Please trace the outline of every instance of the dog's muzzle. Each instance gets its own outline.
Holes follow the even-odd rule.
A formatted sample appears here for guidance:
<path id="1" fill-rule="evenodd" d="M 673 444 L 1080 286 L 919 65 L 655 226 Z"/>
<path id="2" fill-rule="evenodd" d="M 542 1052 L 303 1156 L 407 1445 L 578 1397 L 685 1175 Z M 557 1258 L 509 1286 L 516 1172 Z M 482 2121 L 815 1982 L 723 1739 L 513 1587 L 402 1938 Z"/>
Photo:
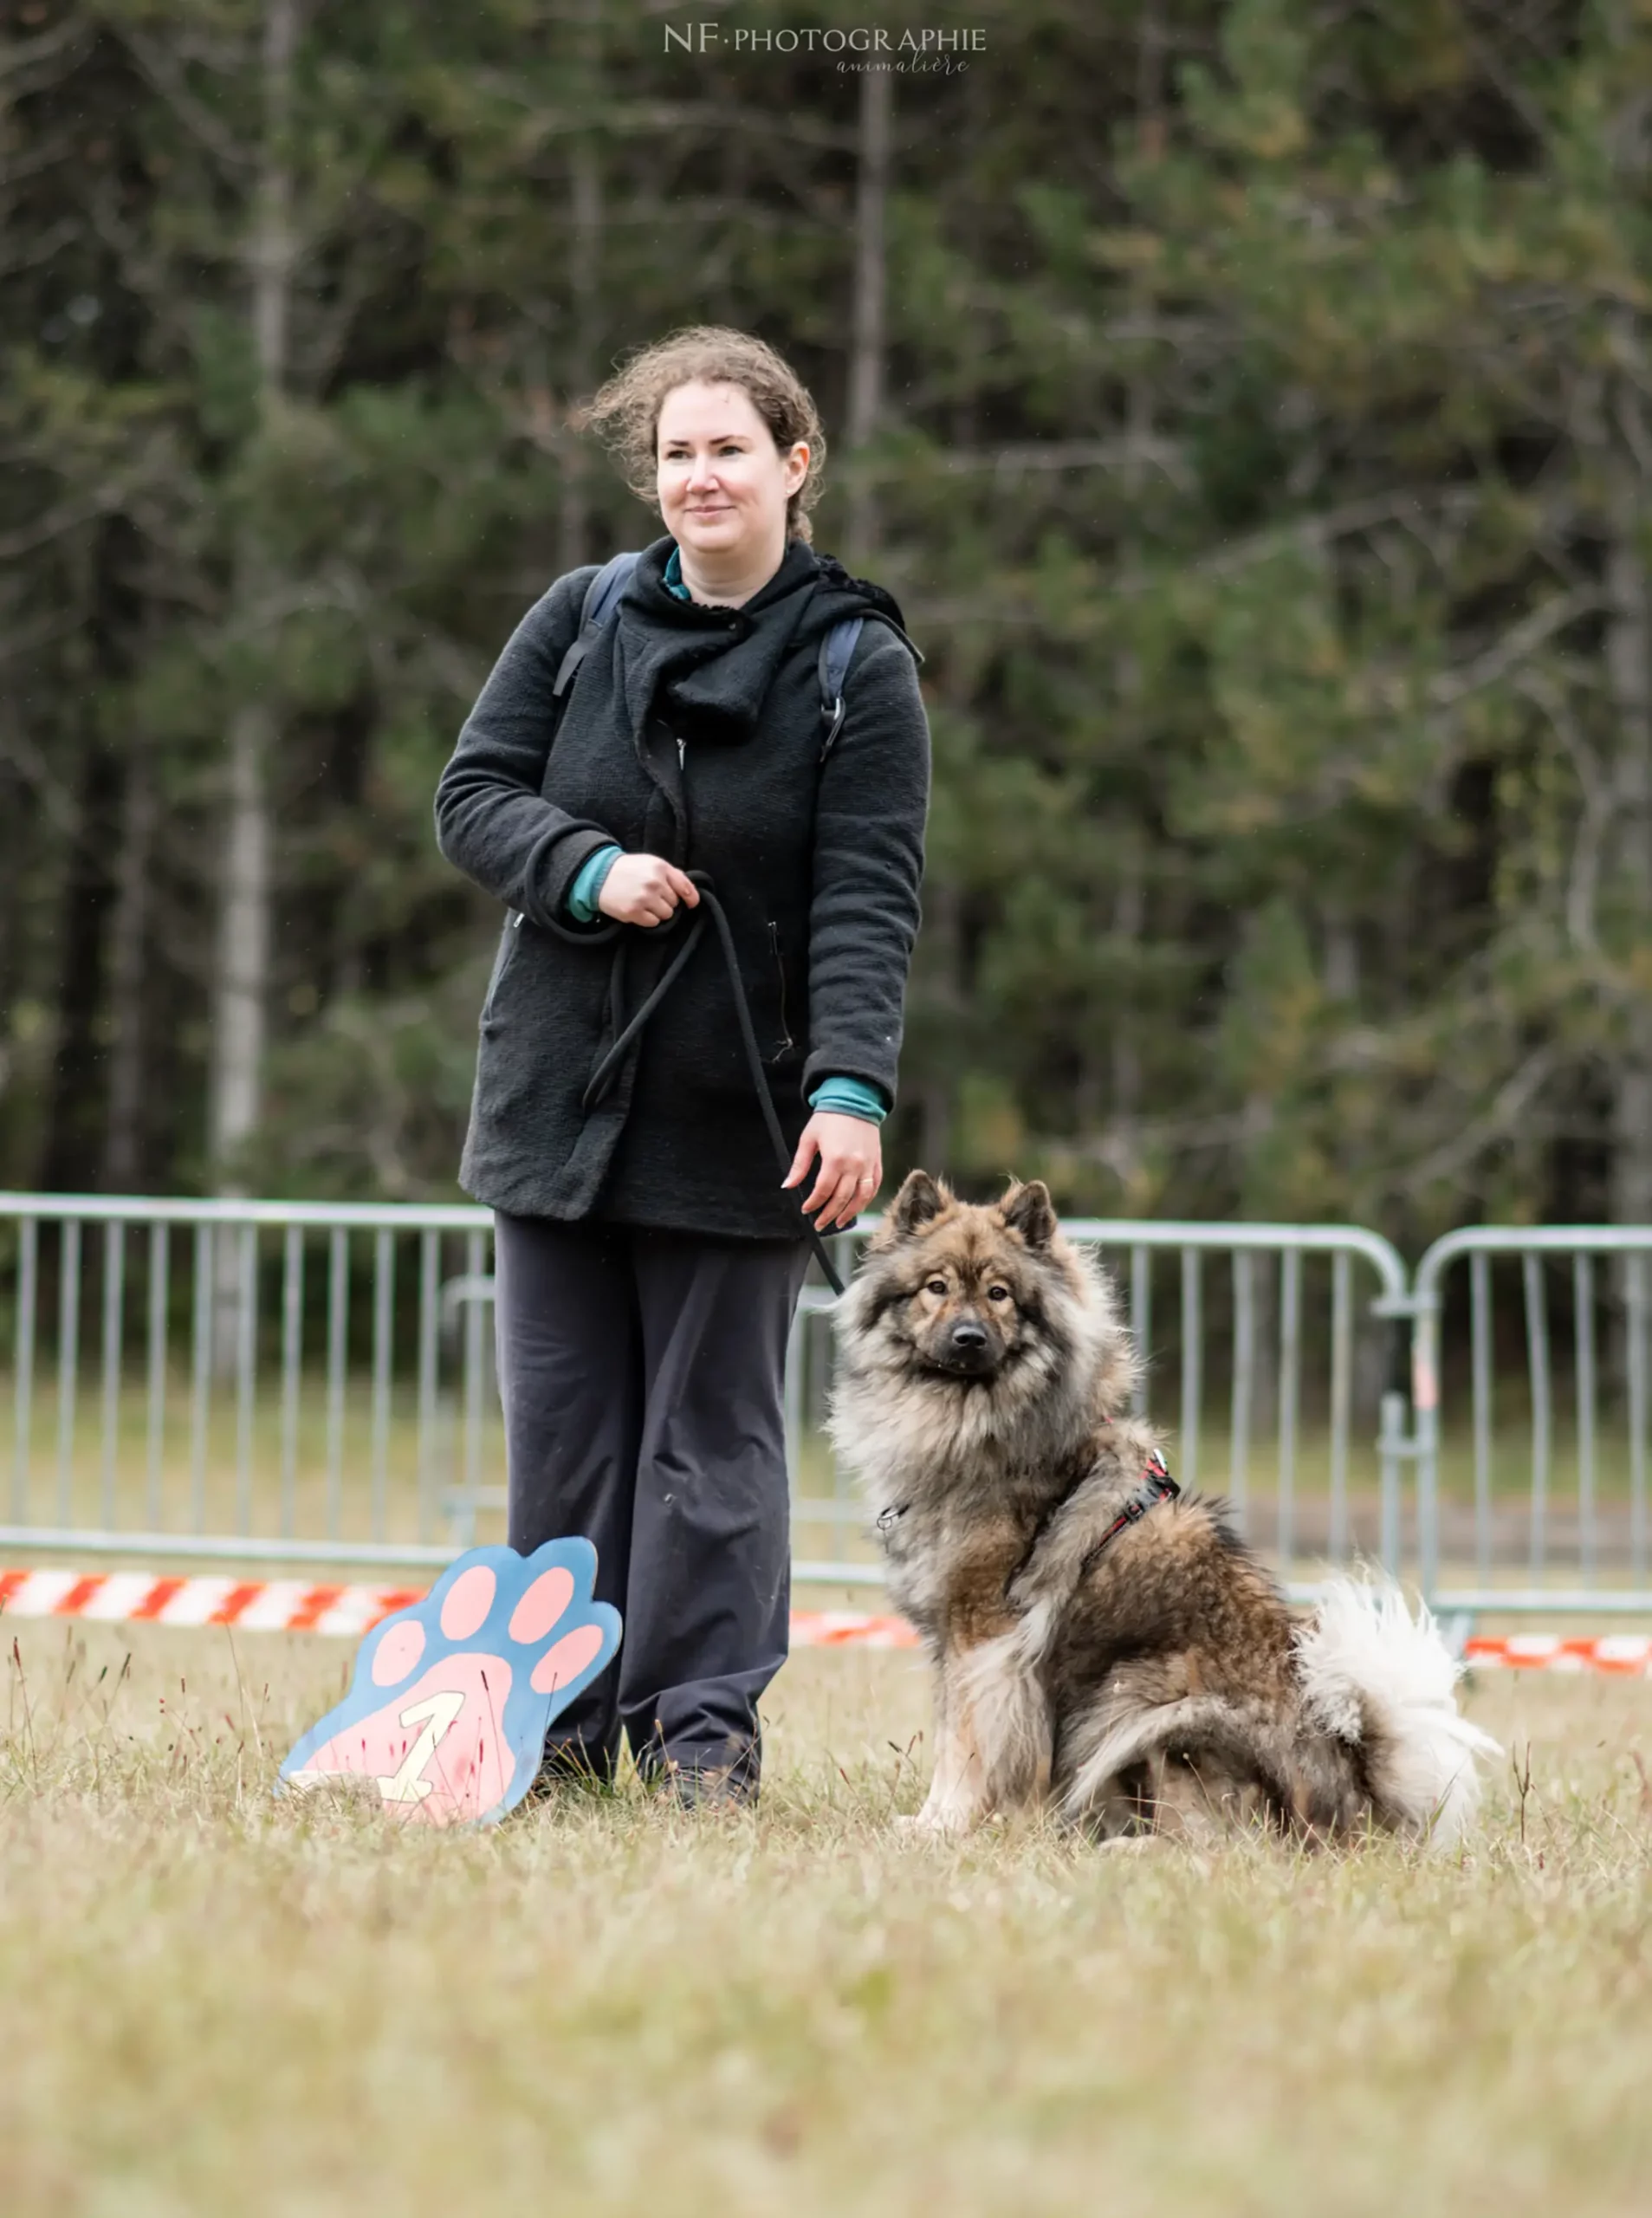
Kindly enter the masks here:
<path id="1" fill-rule="evenodd" d="M 991 1336 L 981 1324 L 967 1318 L 956 1320 L 932 1351 L 931 1359 L 939 1367 L 956 1375 L 973 1378 L 985 1376 L 996 1367 L 996 1357 Z"/>

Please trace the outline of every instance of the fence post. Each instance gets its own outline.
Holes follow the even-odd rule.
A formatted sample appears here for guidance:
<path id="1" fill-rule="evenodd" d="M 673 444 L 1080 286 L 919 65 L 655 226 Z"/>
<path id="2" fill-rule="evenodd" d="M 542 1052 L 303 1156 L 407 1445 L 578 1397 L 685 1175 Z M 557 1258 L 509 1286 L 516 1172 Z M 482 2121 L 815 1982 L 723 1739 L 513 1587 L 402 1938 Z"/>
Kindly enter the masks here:
<path id="1" fill-rule="evenodd" d="M 1413 1462 L 1421 1472 L 1423 1458 L 1416 1411 L 1418 1310 L 1414 1294 L 1406 1287 L 1403 1268 L 1399 1285 L 1371 1302 L 1371 1314 L 1391 1322 L 1395 1332 L 1390 1362 L 1390 1384 L 1381 1397 L 1377 1443 L 1380 1494 L 1379 1561 L 1390 1578 L 1398 1579 L 1403 1555 L 1403 1466 Z M 1426 1556 L 1425 1517 L 1422 1509 L 1419 1478 L 1419 1553 Z"/>
<path id="2" fill-rule="evenodd" d="M 1439 1559 L 1438 1499 L 1439 1306 L 1436 1294 L 1412 1293 L 1411 1394 L 1416 1468 L 1419 1534 L 1419 1582 L 1424 1601 L 1431 1606 L 1438 1585 Z"/>

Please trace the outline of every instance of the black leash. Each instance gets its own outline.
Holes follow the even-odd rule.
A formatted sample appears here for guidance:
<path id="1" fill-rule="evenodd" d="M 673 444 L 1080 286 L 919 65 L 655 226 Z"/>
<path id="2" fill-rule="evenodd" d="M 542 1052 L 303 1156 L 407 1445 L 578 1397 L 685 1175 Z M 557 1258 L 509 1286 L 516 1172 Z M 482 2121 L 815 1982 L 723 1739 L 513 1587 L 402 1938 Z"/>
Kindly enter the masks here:
<path id="1" fill-rule="evenodd" d="M 684 873 L 699 888 L 700 902 L 688 924 L 683 943 L 649 994 L 615 1038 L 588 1080 L 580 1106 L 587 1115 L 614 1083 L 619 1062 L 684 968 L 703 933 L 708 913 L 716 928 L 736 1008 L 748 1067 L 781 1172 L 790 1170 L 793 1152 L 787 1146 L 766 1077 L 726 914 L 705 872 L 691 869 Z M 809 1238 L 832 1291 L 840 1297 L 845 1290 L 819 1231 L 801 1209 L 802 1188 L 795 1192 Z M 626 941 L 621 937 L 611 983 L 611 1009 L 616 1025 L 619 1016 L 621 973 Z M 670 931 L 685 914 L 680 905 L 667 925 L 653 929 Z"/>

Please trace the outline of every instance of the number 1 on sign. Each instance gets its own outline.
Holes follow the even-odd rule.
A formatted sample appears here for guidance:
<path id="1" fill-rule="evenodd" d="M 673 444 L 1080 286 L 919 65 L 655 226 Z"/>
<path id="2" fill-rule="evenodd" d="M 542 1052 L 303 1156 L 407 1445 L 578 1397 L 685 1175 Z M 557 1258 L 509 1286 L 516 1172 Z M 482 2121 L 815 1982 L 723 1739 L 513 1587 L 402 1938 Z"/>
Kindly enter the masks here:
<path id="1" fill-rule="evenodd" d="M 466 1697 L 462 1689 L 438 1692 L 400 1712 L 398 1722 L 404 1728 L 423 1727 L 395 1774 L 377 1780 L 385 1803 L 421 1803 L 433 1790 L 433 1782 L 420 1776 L 427 1762 L 463 1709 Z"/>

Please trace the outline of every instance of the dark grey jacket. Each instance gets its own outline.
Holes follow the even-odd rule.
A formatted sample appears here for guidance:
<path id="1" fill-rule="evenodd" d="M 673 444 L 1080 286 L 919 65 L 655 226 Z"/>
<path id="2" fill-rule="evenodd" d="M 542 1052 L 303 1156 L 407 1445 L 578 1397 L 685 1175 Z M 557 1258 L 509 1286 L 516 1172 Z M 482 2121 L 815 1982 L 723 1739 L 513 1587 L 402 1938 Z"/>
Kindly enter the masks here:
<path id="1" fill-rule="evenodd" d="M 723 959 L 712 922 L 604 1098 L 585 1114 L 580 1099 L 594 1067 L 680 944 L 691 911 L 658 928 L 569 919 L 565 898 L 586 857 L 611 841 L 709 872 L 728 915 L 769 1083 L 789 1148 L 810 1115 L 806 1095 L 827 1074 L 852 1075 L 895 1093 L 906 976 L 917 927 L 930 764 L 929 732 L 914 661 L 894 600 L 797 542 L 764 589 L 737 611 L 679 601 L 662 582 L 673 541 L 664 536 L 643 553 L 616 615 L 582 663 L 556 726 L 551 690 L 595 565 L 563 576 L 516 627 L 465 724 L 436 793 L 437 838 L 443 855 L 510 908 L 483 1010 L 474 1101 L 459 1181 L 477 1200 L 516 1215 L 638 1223 L 751 1237 L 806 1236 L 797 1188 L 785 1192 L 745 1060 Z M 845 687 L 845 718 L 823 767 L 817 658 L 821 635 L 840 616 L 889 619 L 865 624 Z"/>

